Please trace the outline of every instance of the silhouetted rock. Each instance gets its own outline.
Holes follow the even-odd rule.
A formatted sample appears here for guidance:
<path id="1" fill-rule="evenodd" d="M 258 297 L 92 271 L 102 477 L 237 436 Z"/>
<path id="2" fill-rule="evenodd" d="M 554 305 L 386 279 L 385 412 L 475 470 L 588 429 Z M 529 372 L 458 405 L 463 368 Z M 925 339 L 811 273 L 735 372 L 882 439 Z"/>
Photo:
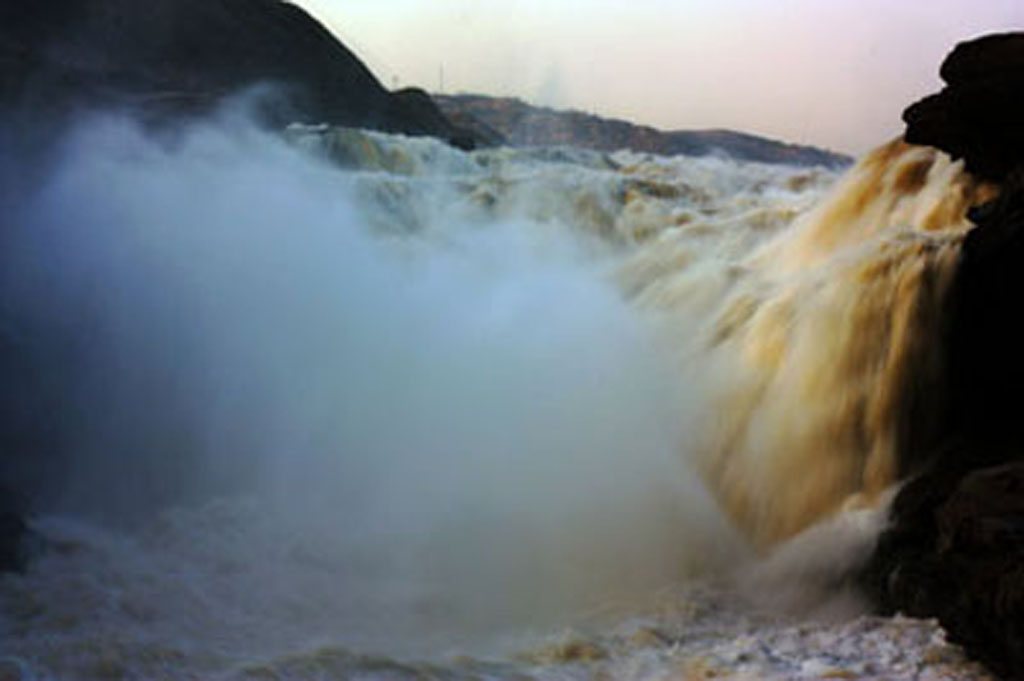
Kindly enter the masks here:
<path id="1" fill-rule="evenodd" d="M 956 471 L 939 466 L 908 484 L 900 494 L 893 512 L 893 528 L 883 536 L 870 569 L 872 591 L 886 612 L 922 617 L 937 617 L 952 639 L 999 674 L 1017 678 L 1024 672 L 1024 463 L 1013 463 L 977 470 L 962 476 Z"/>
<path id="2" fill-rule="evenodd" d="M 882 535 L 867 572 L 869 588 L 884 611 L 938 618 L 953 640 L 997 672 L 1012 678 L 1024 677 L 1024 549 L 1024 432 L 1020 425 L 1020 386 L 1024 384 L 1024 331 L 1010 302 L 1024 295 L 1024 185 L 1015 169 L 1003 184 L 1000 198 L 969 213 L 976 226 L 965 238 L 960 263 L 949 297 L 947 347 L 947 413 L 936 416 L 944 421 L 946 438 L 958 444 L 928 453 L 926 471 L 907 484 L 896 496 L 890 528 Z"/>
<path id="3" fill-rule="evenodd" d="M 989 36 L 958 45 L 944 62 L 940 73 L 948 85 L 942 92 L 915 103 L 905 113 L 907 142 L 932 145 L 964 160 L 968 171 L 1001 185 L 998 198 L 968 213 L 975 227 L 966 235 L 947 303 L 945 344 L 945 408 L 942 413 L 929 415 L 944 425 L 936 443 L 922 451 L 901 451 L 903 472 L 915 476 L 897 493 L 891 513 L 891 525 L 881 536 L 863 577 L 869 592 L 884 611 L 938 618 L 952 639 L 997 672 L 1011 678 L 1024 678 L 1024 429 L 1020 428 L 1021 388 L 1024 383 L 1024 329 L 1014 304 L 1024 297 L 1024 130 L 1019 122 L 1024 114 L 1024 33 Z"/>
<path id="4" fill-rule="evenodd" d="M 969 216 L 976 225 L 966 236 L 961 253 L 961 262 L 950 294 L 948 353 L 952 426 L 956 427 L 960 438 L 978 445 L 974 448 L 1002 460 L 1024 451 L 1024 431 L 1021 427 L 1021 387 L 1024 383 L 1024 330 L 1012 303 L 1024 297 L 1024 184 L 1024 177 L 1018 169 L 1004 182 L 998 199 L 969 212 Z"/>
<path id="5" fill-rule="evenodd" d="M 485 140 L 503 139 L 509 144 L 519 146 L 572 146 L 603 151 L 614 151 L 622 149 L 667 155 L 682 154 L 697 156 L 720 153 L 739 160 L 807 166 L 844 167 L 852 161 L 849 157 L 812 147 L 784 143 L 752 135 L 726 130 L 680 131 L 663 131 L 621 120 L 609 119 L 577 111 L 562 111 L 530 105 L 518 99 L 465 94 L 452 96 L 434 95 L 447 116 L 461 126 L 475 131 L 477 136 Z"/>
<path id="6" fill-rule="evenodd" d="M 1024 449 L 1024 431 L 1019 427 L 1020 401 L 1015 397 L 1024 383 L 1024 331 L 1008 301 L 1020 300 L 1024 291 L 1024 181 L 1024 129 L 1019 122 L 1024 114 L 1024 33 L 987 36 L 957 45 L 941 66 L 941 74 L 949 84 L 944 90 L 909 107 L 903 117 L 909 122 L 905 138 L 910 142 L 929 144 L 963 160 L 971 172 L 999 183 L 999 197 L 970 211 L 968 216 L 975 226 L 964 238 L 960 261 L 948 298 L 946 348 L 948 412 L 940 417 L 945 424 L 944 440 L 963 443 L 958 456 L 971 458 L 970 469 L 1015 459 Z M 916 453 L 905 453 L 921 464 L 928 462 Z"/>
<path id="7" fill-rule="evenodd" d="M 357 57 L 298 6 L 278 0 L 163 0 L 155 4 L 127 0 L 39 0 L 35 2 L 7 3 L 0 11 L 0 100 L 15 108 L 26 109 L 32 117 L 48 114 L 63 115 L 71 108 L 86 105 L 113 106 L 157 119 L 207 111 L 226 96 L 257 84 L 273 85 L 273 95 L 258 98 L 259 114 L 276 124 L 291 122 L 328 123 L 416 135 L 464 139 L 472 134 L 452 126 L 423 91 L 387 92 Z"/>
<path id="8" fill-rule="evenodd" d="M 1024 115 L 1024 33 L 1010 33 L 987 36 L 957 45 L 941 66 L 940 74 L 947 85 L 943 90 L 914 104 L 903 113 L 907 125 L 906 142 L 934 146 L 949 152 L 955 159 L 964 158 L 966 167 L 970 172 L 986 179 L 1001 180 L 1024 158 L 1024 127 L 1020 123 Z"/>

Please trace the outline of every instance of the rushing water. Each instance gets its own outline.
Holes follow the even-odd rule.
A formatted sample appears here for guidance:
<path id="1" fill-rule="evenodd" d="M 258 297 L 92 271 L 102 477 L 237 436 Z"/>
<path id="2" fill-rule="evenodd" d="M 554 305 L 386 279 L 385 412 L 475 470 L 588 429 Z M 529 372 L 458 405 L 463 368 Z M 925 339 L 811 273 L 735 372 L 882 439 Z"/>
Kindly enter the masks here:
<path id="1" fill-rule="evenodd" d="M 69 449 L 66 475 L 36 525 L 48 542 L 27 575 L 0 578 L 0 678 L 340 678 L 669 677 L 713 673 L 716 664 L 750 663 L 761 675 L 828 672 L 824 656 L 854 626 L 867 648 L 847 651 L 853 666 L 889 648 L 917 650 L 918 664 L 962 664 L 931 624 L 841 619 L 856 609 L 856 596 L 837 586 L 874 537 L 908 415 L 926 407 L 929 383 L 939 370 L 933 337 L 970 205 L 991 194 L 936 152 L 891 143 L 840 178 L 828 170 L 561 149 L 499 149 L 462 153 L 431 140 L 297 126 L 275 137 L 228 118 L 157 139 L 121 120 L 99 118 L 70 139 L 44 184 L 18 200 L 5 276 L 37 334 L 62 338 L 61 373 L 72 377 L 60 419 Z M 767 594 L 778 607 L 837 620 L 816 644 L 799 625 L 755 614 Z M 776 640 L 812 651 L 792 663 L 763 647 Z M 796 534 L 765 561 L 757 557 Z"/>

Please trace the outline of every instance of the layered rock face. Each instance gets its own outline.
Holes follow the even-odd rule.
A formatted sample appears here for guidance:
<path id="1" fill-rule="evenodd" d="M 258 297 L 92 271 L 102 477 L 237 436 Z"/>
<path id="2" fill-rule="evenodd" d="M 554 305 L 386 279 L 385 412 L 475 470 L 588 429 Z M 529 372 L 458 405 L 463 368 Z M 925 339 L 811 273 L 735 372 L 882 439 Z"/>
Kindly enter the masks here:
<path id="1" fill-rule="evenodd" d="M 866 573 L 869 589 L 884 611 L 938 618 L 953 639 L 996 671 L 1011 678 L 1024 677 L 1024 545 L 1024 431 L 1020 424 L 1021 387 L 1024 383 L 1024 330 L 1016 304 L 1024 290 L 1024 156 L 1024 33 L 989 36 L 958 45 L 942 65 L 941 74 L 948 86 L 905 111 L 907 142 L 932 145 L 962 160 L 969 172 L 1000 185 L 1000 197 L 968 213 L 976 227 L 966 235 L 947 311 L 945 413 L 933 416 L 943 421 L 942 438 L 904 456 L 904 473 L 913 476 L 895 498 L 890 529 L 883 534 Z"/>

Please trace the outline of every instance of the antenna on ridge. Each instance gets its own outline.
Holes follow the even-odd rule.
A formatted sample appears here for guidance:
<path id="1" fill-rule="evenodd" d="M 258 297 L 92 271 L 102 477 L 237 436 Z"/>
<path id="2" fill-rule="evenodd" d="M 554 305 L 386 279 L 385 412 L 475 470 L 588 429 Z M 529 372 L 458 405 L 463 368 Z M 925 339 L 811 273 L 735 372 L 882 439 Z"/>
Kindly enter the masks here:
<path id="1" fill-rule="evenodd" d="M 444 94 L 444 68 L 442 62 L 439 66 L 439 87 L 438 94 Z"/>

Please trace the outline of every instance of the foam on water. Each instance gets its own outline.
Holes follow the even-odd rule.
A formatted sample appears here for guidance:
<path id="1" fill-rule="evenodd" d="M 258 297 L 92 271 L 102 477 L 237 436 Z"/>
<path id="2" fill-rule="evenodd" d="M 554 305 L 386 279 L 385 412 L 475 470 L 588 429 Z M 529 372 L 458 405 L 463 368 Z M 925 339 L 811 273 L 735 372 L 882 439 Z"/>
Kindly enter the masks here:
<path id="1" fill-rule="evenodd" d="M 700 672 L 699 660 L 678 658 L 687 626 L 733 638 L 747 629 L 734 596 L 701 594 L 698 581 L 739 573 L 748 590 L 781 597 L 769 604 L 835 618 L 857 606 L 844 581 L 877 533 L 906 416 L 923 408 L 936 354 L 928 342 L 955 259 L 966 207 L 992 194 L 939 154 L 893 144 L 870 156 L 821 201 L 834 173 L 729 161 L 544 149 L 493 149 L 466 154 L 431 141 L 299 125 L 276 137 L 229 117 L 157 139 L 121 119 L 101 118 L 81 127 L 41 187 L 16 198 L 3 277 L 18 304 L 10 312 L 52 351 L 49 371 L 68 387 L 60 399 L 66 475 L 39 527 L 52 543 L 27 575 L 0 578 L 0 661 L 24 677 L 89 678 L 347 678 L 357 674 L 585 678 L 596 660 L 618 678 L 655 678 Z M 449 661 L 442 667 L 403 666 L 400 657 L 441 658 L 463 649 L 501 662 Z M 542 643 L 566 624 L 600 633 Z M 768 656 L 763 673 L 801 671 Z M 769 554 L 755 567 L 751 545 Z M 536 651 L 510 660 L 507 650 Z"/>
<path id="2" fill-rule="evenodd" d="M 45 558 L 28 578 L 6 584 L 17 615 L 5 626 L 28 655 L 61 670 L 102 668 L 108 646 L 129 674 L 158 642 L 173 659 L 201 665 L 283 653 L 320 640 L 393 655 L 470 646 L 652 602 L 665 586 L 735 558 L 744 549 L 679 451 L 678 392 L 643 317 L 627 304 L 608 277 L 616 246 L 558 222 L 560 191 L 549 191 L 553 212 L 545 217 L 479 205 L 467 184 L 486 182 L 488 160 L 458 156 L 427 178 L 372 169 L 342 171 L 237 121 L 201 126 L 173 139 L 155 140 L 123 121 L 104 118 L 79 131 L 48 182 L 20 205 L 19 237 L 8 255 L 8 276 L 38 333 L 65 339 L 75 360 L 65 416 L 70 462 L 53 510 L 101 525 L 52 518 L 44 529 L 67 549 Z M 446 160 L 434 142 L 407 144 Z M 63 645 L 53 648 L 52 630 L 63 627 Z M 386 200 L 367 188 L 396 187 Z M 403 140 L 366 137 L 405 150 Z"/>
<path id="3" fill-rule="evenodd" d="M 956 266 L 968 208 L 991 197 L 995 190 L 971 179 L 961 167 L 937 151 L 894 142 L 867 156 L 814 208 L 779 229 L 766 229 L 759 220 L 720 221 L 663 233 L 658 242 L 636 252 L 624 268 L 624 280 L 638 304 L 660 311 L 685 376 L 702 387 L 703 399 L 688 417 L 703 425 L 691 428 L 700 441 L 688 449 L 734 521 L 764 548 L 789 537 L 845 506 L 872 506 L 898 479 L 897 455 L 942 397 L 936 382 L 941 375 L 942 303 Z"/>

